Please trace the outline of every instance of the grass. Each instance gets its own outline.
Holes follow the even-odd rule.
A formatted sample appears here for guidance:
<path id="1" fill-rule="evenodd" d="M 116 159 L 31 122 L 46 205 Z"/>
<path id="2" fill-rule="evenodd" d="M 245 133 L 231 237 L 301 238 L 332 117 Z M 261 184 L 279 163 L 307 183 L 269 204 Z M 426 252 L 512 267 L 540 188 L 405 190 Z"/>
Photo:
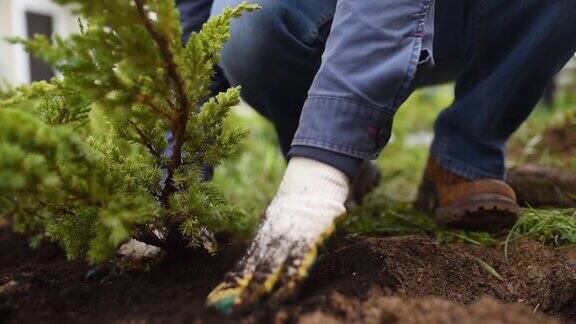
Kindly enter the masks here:
<path id="1" fill-rule="evenodd" d="M 523 238 L 527 238 L 558 245 L 576 244 L 576 213 L 572 210 L 544 209 L 526 209 L 519 221 L 508 236 L 495 236 L 482 232 L 448 231 L 438 228 L 430 217 L 413 209 L 412 205 L 428 154 L 428 142 L 413 140 L 417 133 L 424 139 L 433 132 L 433 123 L 437 115 L 452 102 L 452 89 L 448 85 L 416 92 L 402 107 L 395 118 L 392 140 L 381 154 L 378 164 L 382 172 L 382 184 L 366 198 L 364 204 L 352 210 L 340 225 L 340 230 L 351 235 L 399 235 L 412 233 L 430 235 L 442 243 L 457 242 L 487 246 L 495 246 Z M 235 114 L 229 122 L 252 129 L 251 136 L 236 159 L 229 161 L 216 170 L 215 181 L 225 193 L 226 197 L 235 203 L 249 216 L 251 222 L 254 226 L 273 196 L 281 178 L 285 163 L 276 144 L 276 137 L 271 125 L 255 113 Z M 568 164 L 566 156 L 558 157 L 545 149 L 537 139 L 549 125 L 557 126 L 566 124 L 570 109 L 560 105 L 553 110 L 538 108 L 511 140 L 512 164 L 518 164 L 530 161 L 566 167 L 576 166 L 576 156 Z"/>
<path id="2" fill-rule="evenodd" d="M 478 262 L 478 263 L 487 273 L 491 275 L 497 279 L 501 281 L 504 281 L 504 278 L 490 265 L 478 257 L 470 256 L 471 257 Z"/>
<path id="3" fill-rule="evenodd" d="M 505 258 L 508 259 L 508 247 L 510 243 L 520 239 L 530 239 L 551 245 L 559 246 L 576 245 L 576 209 L 526 209 L 519 220 L 510 231 L 503 243 Z"/>
<path id="4" fill-rule="evenodd" d="M 556 245 L 571 245 L 576 244 L 576 209 L 542 209 L 538 210 L 534 209 L 526 209 L 522 216 L 511 231 L 506 241 L 508 243 L 522 238 L 526 238 L 539 241 L 544 243 Z"/>

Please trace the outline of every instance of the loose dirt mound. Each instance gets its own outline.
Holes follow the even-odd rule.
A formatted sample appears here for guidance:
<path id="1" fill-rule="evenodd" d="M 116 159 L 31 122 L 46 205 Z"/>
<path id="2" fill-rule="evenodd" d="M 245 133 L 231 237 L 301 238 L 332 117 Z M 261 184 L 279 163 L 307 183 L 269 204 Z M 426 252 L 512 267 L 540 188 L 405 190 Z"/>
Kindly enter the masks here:
<path id="1" fill-rule="evenodd" d="M 576 112 L 566 113 L 564 122 L 556 125 L 550 125 L 543 131 L 539 127 L 531 131 L 532 135 L 522 140 L 513 138 L 510 144 L 507 156 L 513 161 L 520 162 L 520 165 L 508 170 L 508 182 L 515 189 L 519 203 L 526 206 L 537 207 L 545 206 L 562 208 L 569 207 L 576 207 L 576 171 L 575 167 L 576 141 Z"/>
<path id="2" fill-rule="evenodd" d="M 548 148 L 552 152 L 562 154 L 570 155 L 576 153 L 576 146 L 573 144 L 576 143 L 576 128 L 574 123 L 570 123 L 563 126 L 551 128 L 547 130 L 544 134 L 543 139 L 543 145 Z"/>
<path id="3" fill-rule="evenodd" d="M 317 311 L 300 316 L 295 322 L 305 324 L 346 323 L 415 323 L 437 324 L 455 323 L 560 323 L 560 321 L 541 314 L 534 314 L 532 310 L 524 306 L 502 304 L 492 299 L 484 298 L 467 307 L 443 299 L 433 298 L 411 299 L 396 297 L 389 297 L 375 296 L 364 302 L 351 301 L 338 295 L 327 302 L 341 309 L 345 315 L 345 319 L 321 311 Z M 280 313 L 279 318 L 286 315 Z"/>
<path id="4" fill-rule="evenodd" d="M 548 167 L 532 165 L 525 165 L 513 168 L 508 171 L 508 182 L 516 191 L 518 203 L 532 207 L 551 206 L 562 208 L 571 207 L 576 207 L 576 172 Z"/>
<path id="5" fill-rule="evenodd" d="M 351 322 L 374 321 L 368 319 L 375 313 L 378 319 L 390 316 L 404 322 L 415 320 L 428 323 L 444 322 L 447 317 L 457 322 L 468 322 L 489 321 L 487 315 L 498 321 L 525 323 L 535 309 L 569 320 L 576 320 L 576 249 L 554 249 L 535 242 L 525 241 L 510 248 L 507 263 L 501 250 L 460 244 L 439 245 L 429 238 L 411 236 L 387 238 L 362 238 L 349 242 L 343 241 L 337 242 L 330 253 L 321 258 L 303 293 L 304 302 L 289 311 L 294 319 L 312 310 L 321 309 L 325 314 Z M 482 296 L 490 296 L 506 303 L 516 303 L 522 305 L 505 306 L 492 300 L 484 300 L 475 304 Z M 486 268 L 486 264 L 493 268 L 503 279 L 497 278 Z M 489 312 L 482 315 L 484 305 Z M 531 318 L 532 323 L 544 319 Z M 394 296 L 403 296 L 402 300 Z M 438 311 L 429 311 L 437 307 Z M 465 308 L 460 305 L 471 305 Z"/>
<path id="6" fill-rule="evenodd" d="M 242 246 L 231 246 L 214 256 L 203 253 L 193 253 L 165 260 L 147 272 L 126 273 L 99 284 L 88 284 L 84 278 L 87 268 L 83 263 L 68 263 L 57 247 L 46 243 L 37 251 L 29 251 L 23 238 L 12 234 L 5 228 L 0 230 L 0 322 L 101 322 L 118 321 L 189 322 L 198 319 L 208 322 L 256 322 L 261 321 L 313 323 L 363 322 L 438 323 L 452 322 L 465 323 L 554 323 L 555 319 L 544 315 L 540 311 L 564 320 L 576 320 L 576 248 L 555 249 L 533 242 L 523 242 L 510 247 L 508 263 L 499 249 L 476 247 L 458 244 L 440 245 L 425 237 L 412 236 L 384 238 L 335 239 L 324 256 L 319 259 L 317 266 L 296 302 L 278 307 L 268 306 L 245 318 L 223 318 L 207 311 L 203 306 L 205 296 L 231 266 L 242 250 Z M 503 279 L 498 279 L 486 269 L 489 264 Z"/>

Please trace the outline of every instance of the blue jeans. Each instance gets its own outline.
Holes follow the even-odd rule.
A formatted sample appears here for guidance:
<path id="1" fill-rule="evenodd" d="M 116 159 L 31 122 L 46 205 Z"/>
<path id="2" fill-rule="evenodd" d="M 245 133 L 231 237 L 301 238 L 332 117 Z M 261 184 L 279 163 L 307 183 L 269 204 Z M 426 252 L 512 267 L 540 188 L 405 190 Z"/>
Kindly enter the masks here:
<path id="1" fill-rule="evenodd" d="M 434 64 L 420 64 L 411 88 L 456 80 L 455 102 L 441 114 L 435 124 L 435 137 L 431 150 L 432 157 L 444 168 L 470 179 L 492 178 L 503 179 L 505 175 L 505 146 L 508 139 L 533 110 L 549 82 L 576 51 L 576 1 L 568 0 L 435 0 L 433 53 L 425 53 L 420 59 L 427 62 L 433 58 Z M 279 136 L 281 148 L 285 154 L 289 152 L 310 87 L 320 66 L 336 5 L 337 0 L 251 0 L 262 5 L 263 9 L 233 22 L 231 41 L 225 46 L 221 66 L 225 76 L 215 82 L 218 86 L 241 85 L 244 100 L 273 122 Z M 218 14 L 224 7 L 237 4 L 241 0 L 214 0 L 212 14 Z"/>

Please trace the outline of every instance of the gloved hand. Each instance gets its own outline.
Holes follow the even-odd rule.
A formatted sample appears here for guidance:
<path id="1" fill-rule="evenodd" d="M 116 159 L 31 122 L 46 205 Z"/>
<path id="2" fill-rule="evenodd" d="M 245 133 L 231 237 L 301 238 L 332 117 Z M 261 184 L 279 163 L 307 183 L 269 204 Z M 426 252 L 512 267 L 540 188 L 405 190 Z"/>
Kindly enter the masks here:
<path id="1" fill-rule="evenodd" d="M 272 294 L 275 300 L 284 300 L 291 296 L 306 277 L 317 256 L 319 246 L 323 243 L 324 239 L 333 233 L 337 219 L 344 216 L 346 212 L 344 205 L 349 192 L 349 180 L 345 174 L 329 165 L 306 158 L 294 157 L 290 161 L 276 196 L 266 211 L 263 219 L 245 255 L 234 268 L 225 277 L 222 283 L 211 292 L 207 299 L 207 305 L 225 313 L 252 306 L 265 296 Z"/>

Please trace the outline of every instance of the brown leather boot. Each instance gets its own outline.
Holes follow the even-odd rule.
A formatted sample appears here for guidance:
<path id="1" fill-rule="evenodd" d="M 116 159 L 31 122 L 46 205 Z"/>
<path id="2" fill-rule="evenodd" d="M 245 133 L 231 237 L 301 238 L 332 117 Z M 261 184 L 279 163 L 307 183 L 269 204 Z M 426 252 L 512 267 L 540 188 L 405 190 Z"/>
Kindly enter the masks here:
<path id="1" fill-rule="evenodd" d="M 352 184 L 348 199 L 346 203 L 346 208 L 350 209 L 355 206 L 361 205 L 364 198 L 370 193 L 380 184 L 381 178 L 381 174 L 379 169 L 376 163 L 368 160 L 367 160 L 362 163 Z"/>
<path id="2" fill-rule="evenodd" d="M 430 212 L 434 211 L 439 225 L 444 227 L 471 230 L 496 231 L 512 226 L 516 221 L 520 213 L 520 209 L 516 202 L 516 196 L 514 191 L 509 185 L 502 181 L 494 179 L 468 180 L 442 168 L 430 157 L 417 196 L 416 207 Z"/>

